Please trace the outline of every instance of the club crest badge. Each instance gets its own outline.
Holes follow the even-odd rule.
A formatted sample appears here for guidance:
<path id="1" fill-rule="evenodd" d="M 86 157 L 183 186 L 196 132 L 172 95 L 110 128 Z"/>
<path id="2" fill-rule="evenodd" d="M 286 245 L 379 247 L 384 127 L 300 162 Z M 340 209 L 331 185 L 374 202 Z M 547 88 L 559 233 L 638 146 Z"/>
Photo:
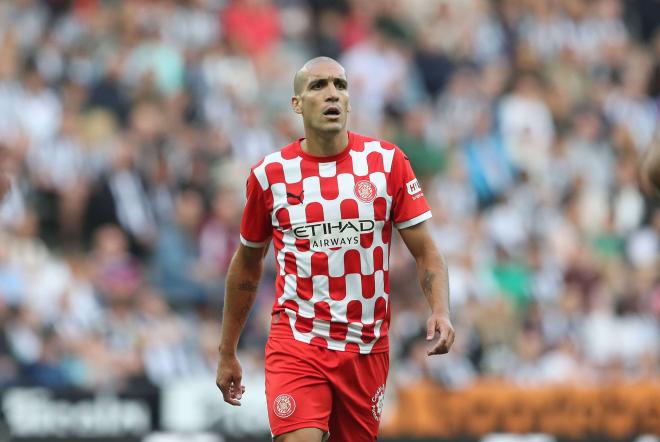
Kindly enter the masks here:
<path id="1" fill-rule="evenodd" d="M 291 395 L 287 394 L 281 394 L 274 399 L 273 409 L 275 414 L 279 417 L 283 419 L 288 417 L 292 415 L 295 411 L 296 405 L 295 401 Z"/>
<path id="2" fill-rule="evenodd" d="M 368 180 L 361 180 L 356 183 L 354 189 L 355 196 L 361 201 L 366 203 L 370 203 L 375 200 L 377 191 L 376 187 L 373 183 Z"/>
<path id="3" fill-rule="evenodd" d="M 372 404 L 372 415 L 376 421 L 380 421 L 384 403 L 385 384 L 382 384 L 377 390 L 375 394 L 371 399 Z"/>

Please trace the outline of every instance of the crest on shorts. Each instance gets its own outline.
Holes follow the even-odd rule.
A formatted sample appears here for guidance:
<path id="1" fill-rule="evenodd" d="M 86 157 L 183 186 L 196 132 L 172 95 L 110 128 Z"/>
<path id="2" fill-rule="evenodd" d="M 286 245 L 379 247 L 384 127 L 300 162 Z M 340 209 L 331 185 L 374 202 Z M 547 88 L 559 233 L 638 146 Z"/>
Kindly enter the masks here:
<path id="1" fill-rule="evenodd" d="M 356 183 L 354 188 L 354 192 L 356 197 L 363 202 L 367 203 L 371 203 L 375 200 L 377 191 L 376 187 L 373 183 L 368 180 L 361 180 Z"/>
<path id="2" fill-rule="evenodd" d="M 282 418 L 286 418 L 292 415 L 295 410 L 296 406 L 295 401 L 291 395 L 287 394 L 281 394 L 274 399 L 273 408 L 274 412 L 278 417 Z"/>
<path id="3" fill-rule="evenodd" d="M 375 420 L 380 421 L 384 402 L 384 398 L 385 384 L 382 384 L 377 390 L 375 394 L 371 399 L 372 403 L 373 403 L 372 408 L 372 414 Z"/>

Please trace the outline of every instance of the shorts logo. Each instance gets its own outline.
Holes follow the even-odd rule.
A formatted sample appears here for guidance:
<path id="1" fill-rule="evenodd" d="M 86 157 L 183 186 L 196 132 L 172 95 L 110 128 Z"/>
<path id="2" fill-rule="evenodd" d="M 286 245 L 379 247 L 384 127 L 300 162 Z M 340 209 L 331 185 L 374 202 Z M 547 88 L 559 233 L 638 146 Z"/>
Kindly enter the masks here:
<path id="1" fill-rule="evenodd" d="M 368 180 L 361 180 L 356 183 L 354 189 L 355 196 L 361 201 L 366 203 L 370 203 L 374 201 L 376 197 L 377 190 L 375 185 Z"/>
<path id="2" fill-rule="evenodd" d="M 413 179 L 406 184 L 408 194 L 413 195 L 414 195 L 422 191 L 421 187 L 417 179 Z"/>
<path id="3" fill-rule="evenodd" d="M 281 394 L 274 399 L 273 409 L 275 414 L 279 417 L 283 419 L 289 417 L 294 413 L 296 406 L 295 401 L 291 395 L 287 394 Z"/>
<path id="4" fill-rule="evenodd" d="M 377 390 L 375 394 L 371 399 L 372 403 L 373 403 L 372 408 L 372 415 L 376 421 L 380 421 L 384 402 L 384 398 L 385 384 L 382 384 Z"/>

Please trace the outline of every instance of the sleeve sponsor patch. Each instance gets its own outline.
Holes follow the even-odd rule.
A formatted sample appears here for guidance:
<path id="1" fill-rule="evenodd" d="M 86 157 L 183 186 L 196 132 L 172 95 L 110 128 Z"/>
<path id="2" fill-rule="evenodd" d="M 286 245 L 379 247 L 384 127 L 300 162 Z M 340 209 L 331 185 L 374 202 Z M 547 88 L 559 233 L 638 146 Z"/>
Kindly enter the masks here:
<path id="1" fill-rule="evenodd" d="M 422 190 L 420 185 L 417 179 L 416 178 L 406 183 L 408 184 L 406 184 L 408 194 L 410 195 L 414 195 L 421 192 Z"/>

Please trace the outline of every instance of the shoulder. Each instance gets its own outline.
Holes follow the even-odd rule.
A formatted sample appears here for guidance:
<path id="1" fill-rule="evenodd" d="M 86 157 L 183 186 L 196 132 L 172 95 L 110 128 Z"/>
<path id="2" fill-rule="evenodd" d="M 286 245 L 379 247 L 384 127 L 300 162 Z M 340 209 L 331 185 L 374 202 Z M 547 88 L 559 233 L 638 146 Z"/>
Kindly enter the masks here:
<path id="1" fill-rule="evenodd" d="M 266 155 L 251 167 L 252 171 L 259 168 L 269 164 L 278 162 L 281 163 L 287 160 L 289 160 L 296 156 L 296 142 L 293 142 L 271 153 Z"/>
<path id="2" fill-rule="evenodd" d="M 354 138 L 354 142 L 356 146 L 356 150 L 367 156 L 375 152 L 381 155 L 383 160 L 383 165 L 385 172 L 389 172 L 394 168 L 398 168 L 397 164 L 407 160 L 407 158 L 401 149 L 395 144 L 386 140 L 366 136 L 357 134 L 353 134 Z"/>
<path id="3" fill-rule="evenodd" d="M 292 162 L 299 163 L 299 159 L 297 152 L 297 141 L 295 141 L 265 156 L 250 168 L 250 174 L 254 176 L 259 182 L 261 186 L 264 190 L 268 188 L 269 183 L 273 181 L 273 174 L 280 176 L 283 172 L 283 168 Z"/>

